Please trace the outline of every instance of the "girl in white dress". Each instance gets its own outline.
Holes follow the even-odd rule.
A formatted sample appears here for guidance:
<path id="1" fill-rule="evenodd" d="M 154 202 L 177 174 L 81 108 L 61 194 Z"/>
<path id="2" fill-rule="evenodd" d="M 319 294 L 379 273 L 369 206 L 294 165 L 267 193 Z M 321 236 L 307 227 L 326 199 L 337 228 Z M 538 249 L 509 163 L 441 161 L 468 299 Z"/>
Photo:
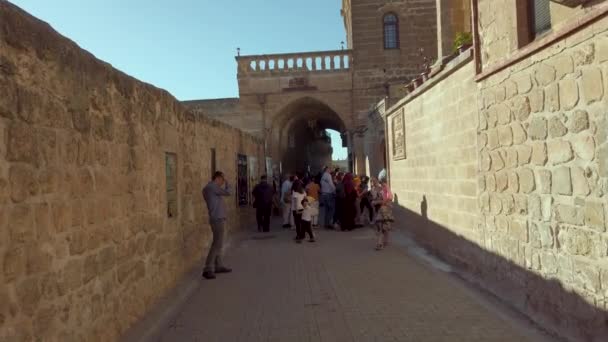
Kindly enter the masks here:
<path id="1" fill-rule="evenodd" d="M 302 201 L 306 198 L 306 194 L 303 186 L 301 180 L 296 180 L 293 185 L 293 190 L 292 194 L 291 207 L 296 228 L 296 236 L 295 241 L 299 243 L 304 239 L 305 234 L 302 230 L 302 226 L 301 221 L 304 208 L 302 205 Z"/>

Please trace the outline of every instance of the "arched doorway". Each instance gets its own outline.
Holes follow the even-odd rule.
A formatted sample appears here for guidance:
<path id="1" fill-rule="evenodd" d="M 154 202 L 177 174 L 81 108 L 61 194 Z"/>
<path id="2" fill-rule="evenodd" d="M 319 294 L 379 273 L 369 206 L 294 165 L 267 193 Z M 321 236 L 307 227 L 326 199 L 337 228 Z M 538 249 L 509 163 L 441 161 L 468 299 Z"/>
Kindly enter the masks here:
<path id="1" fill-rule="evenodd" d="M 283 173 L 290 173 L 294 172 L 315 174 L 322 170 L 322 166 L 331 164 L 333 151 L 332 144 L 341 143 L 333 141 L 325 130 L 329 129 L 341 132 L 346 131 L 346 125 L 340 116 L 326 104 L 309 96 L 292 102 L 273 117 L 272 128 L 272 151 L 273 159 L 281 162 Z"/>

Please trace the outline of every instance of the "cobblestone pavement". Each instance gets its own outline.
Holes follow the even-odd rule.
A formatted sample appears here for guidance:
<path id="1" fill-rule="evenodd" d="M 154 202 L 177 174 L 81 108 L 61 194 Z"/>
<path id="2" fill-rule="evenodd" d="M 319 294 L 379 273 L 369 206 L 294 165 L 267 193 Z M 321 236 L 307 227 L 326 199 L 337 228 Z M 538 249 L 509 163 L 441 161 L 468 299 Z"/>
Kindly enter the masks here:
<path id="1" fill-rule="evenodd" d="M 351 232 L 318 231 L 318 242 L 298 245 L 292 241 L 294 231 L 275 231 L 264 235 L 252 234 L 230 250 L 226 258 L 227 262 L 234 270 L 232 274 L 218 275 L 218 279 L 210 281 L 201 280 L 200 287 L 163 332 L 160 341 L 291 341 L 494 341 L 517 342 L 542 340 L 534 332 L 486 305 L 472 294 L 472 290 L 453 277 L 408 254 L 405 248 L 395 245 L 380 252 L 374 251 L 373 232 L 367 228 Z"/>

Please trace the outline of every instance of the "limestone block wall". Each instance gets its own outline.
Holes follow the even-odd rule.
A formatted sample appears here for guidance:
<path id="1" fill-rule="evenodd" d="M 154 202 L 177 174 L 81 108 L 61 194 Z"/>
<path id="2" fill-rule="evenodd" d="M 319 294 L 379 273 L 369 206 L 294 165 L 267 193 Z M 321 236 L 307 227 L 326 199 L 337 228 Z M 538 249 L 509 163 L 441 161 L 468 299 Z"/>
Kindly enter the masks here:
<path id="1" fill-rule="evenodd" d="M 526 276 L 498 265 L 496 279 L 523 287 L 523 291 L 514 297 L 522 307 L 548 322 L 576 334 L 574 340 L 591 340 L 608 333 L 605 323 L 607 305 L 608 273 L 607 197 L 608 187 L 608 97 L 606 92 L 608 77 L 608 20 L 603 20 L 513 66 L 481 82 L 480 118 L 478 143 L 479 159 L 479 203 L 482 216 L 480 227 L 485 247 L 526 271 Z"/>
<path id="2" fill-rule="evenodd" d="M 519 0 L 478 0 L 479 12 L 479 28 L 484 34 L 480 36 L 481 46 L 481 58 L 484 66 L 500 61 L 518 48 L 518 36 L 517 31 L 512 29 L 517 27 L 517 13 L 516 2 Z"/>
<path id="3" fill-rule="evenodd" d="M 390 178 L 390 185 L 396 197 L 398 214 L 403 215 L 408 229 L 413 231 L 419 239 L 435 250 L 442 250 L 453 257 L 461 255 L 458 251 L 465 245 L 451 244 L 439 234 L 438 229 L 448 230 L 470 241 L 479 241 L 476 225 L 478 215 L 477 202 L 477 181 L 476 177 L 477 161 L 476 136 L 478 115 L 477 110 L 477 86 L 473 79 L 474 75 L 473 64 L 469 58 L 464 65 L 458 66 L 454 72 L 443 80 L 420 95 L 407 98 L 390 109 L 386 118 L 388 127 L 388 159 Z M 395 160 L 395 118 L 404 114 L 405 128 L 405 159 Z"/>
<path id="4" fill-rule="evenodd" d="M 259 157 L 261 149 L 258 141 L 228 126 L 185 111 L 169 93 L 138 81 L 101 62 L 41 22 L 4 0 L 0 4 L 0 341 L 113 341 L 148 310 L 188 270 L 199 263 L 211 238 L 200 191 L 211 175 L 210 148 L 216 148 L 217 168 L 224 170 L 234 185 L 236 152 Z M 177 163 L 174 178 L 177 182 L 176 213 L 168 217 L 166 186 L 166 152 L 174 153 Z M 227 199 L 230 210 L 229 228 L 238 225 L 240 212 L 234 197 Z"/>
<path id="5" fill-rule="evenodd" d="M 410 95 L 388 110 L 389 175 L 398 203 L 397 210 L 406 226 L 416 237 L 439 255 L 458 266 L 479 283 L 545 327 L 573 341 L 602 341 L 608 338 L 608 329 L 605 323 L 608 316 L 608 201 L 606 197 L 608 189 L 608 20 L 604 18 L 507 68 L 475 83 L 473 63 L 467 64 L 422 92 Z M 394 116 L 405 113 L 406 159 L 394 159 Z"/>
<path id="6" fill-rule="evenodd" d="M 186 109 L 197 115 L 202 115 L 220 121 L 247 133 L 254 135 L 261 135 L 262 129 L 262 122 L 259 113 L 246 112 L 241 106 L 239 98 L 230 98 L 226 99 L 198 100 L 182 102 Z"/>
<path id="7" fill-rule="evenodd" d="M 500 62 L 507 58 L 520 48 L 526 45 L 529 41 L 526 14 L 529 0 L 477 0 L 479 8 L 479 28 L 482 33 L 480 37 L 481 43 L 481 61 L 484 67 Z M 567 6 L 556 1 L 550 1 L 551 28 L 556 31 L 565 25 L 571 24 L 578 17 L 597 11 L 597 7 L 603 0 L 586 1 L 585 6 Z"/>

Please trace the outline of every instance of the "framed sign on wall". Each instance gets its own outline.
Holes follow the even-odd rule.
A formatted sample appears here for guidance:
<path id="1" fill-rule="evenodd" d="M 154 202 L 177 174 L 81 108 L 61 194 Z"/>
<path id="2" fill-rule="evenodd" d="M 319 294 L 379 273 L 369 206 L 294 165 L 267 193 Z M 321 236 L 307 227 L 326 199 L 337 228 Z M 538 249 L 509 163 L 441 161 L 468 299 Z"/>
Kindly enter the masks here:
<path id="1" fill-rule="evenodd" d="M 401 160 L 406 158 L 406 149 L 405 134 L 404 109 L 401 109 L 392 119 L 392 131 L 393 159 L 396 160 Z"/>

